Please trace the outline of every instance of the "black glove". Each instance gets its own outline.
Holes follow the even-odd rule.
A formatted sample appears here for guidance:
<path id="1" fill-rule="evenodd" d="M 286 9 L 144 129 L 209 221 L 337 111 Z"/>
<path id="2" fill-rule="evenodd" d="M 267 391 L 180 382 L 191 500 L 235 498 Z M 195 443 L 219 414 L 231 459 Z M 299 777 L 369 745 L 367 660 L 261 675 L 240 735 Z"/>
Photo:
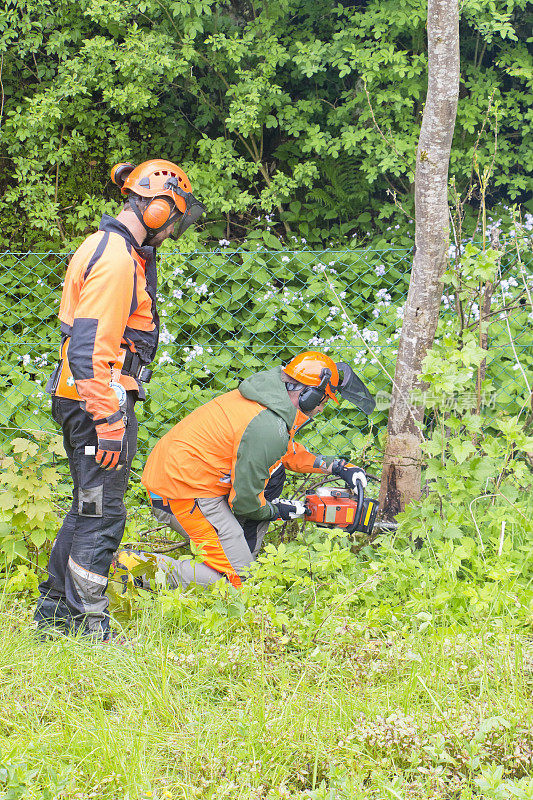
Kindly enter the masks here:
<path id="1" fill-rule="evenodd" d="M 127 447 L 127 441 L 125 438 L 125 427 L 123 422 L 115 430 L 102 432 L 102 428 L 109 427 L 102 425 L 97 425 L 96 429 L 98 440 L 98 446 L 95 458 L 100 467 L 107 470 L 122 469 L 123 464 L 118 464 L 121 454 Z"/>
<path id="2" fill-rule="evenodd" d="M 331 473 L 340 477 L 350 488 L 355 488 L 358 481 L 361 483 L 363 490 L 367 485 L 367 479 L 365 471 L 361 468 L 353 466 L 345 459 L 341 458 L 333 461 L 331 465 Z"/>
<path id="3" fill-rule="evenodd" d="M 278 516 L 273 518 L 276 519 L 289 520 L 303 517 L 306 512 L 306 508 L 303 502 L 296 500 L 291 501 L 282 499 L 273 500 L 273 505 L 278 509 Z"/>

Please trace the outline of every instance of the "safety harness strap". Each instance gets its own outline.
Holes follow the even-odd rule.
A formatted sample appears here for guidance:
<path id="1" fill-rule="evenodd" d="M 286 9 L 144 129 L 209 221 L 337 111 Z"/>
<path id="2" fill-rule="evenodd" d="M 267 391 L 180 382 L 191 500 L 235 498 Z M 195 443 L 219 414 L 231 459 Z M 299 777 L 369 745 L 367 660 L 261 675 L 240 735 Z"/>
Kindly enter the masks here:
<path id="1" fill-rule="evenodd" d="M 115 412 L 106 418 L 99 419 L 94 421 L 94 425 L 107 424 L 112 424 L 119 421 L 123 419 L 124 415 L 122 411 L 118 410 L 120 411 Z"/>
<path id="2" fill-rule="evenodd" d="M 137 353 L 135 353 L 127 349 L 121 370 L 121 374 L 124 375 L 133 377 L 143 383 L 148 383 L 152 376 L 152 370 L 145 366 Z"/>

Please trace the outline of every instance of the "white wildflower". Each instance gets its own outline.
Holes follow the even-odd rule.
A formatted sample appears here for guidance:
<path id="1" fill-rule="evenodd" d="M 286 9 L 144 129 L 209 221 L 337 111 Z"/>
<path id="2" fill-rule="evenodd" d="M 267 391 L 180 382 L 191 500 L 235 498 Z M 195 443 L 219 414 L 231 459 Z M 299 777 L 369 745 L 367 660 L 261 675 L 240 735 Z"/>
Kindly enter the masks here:
<path id="1" fill-rule="evenodd" d="M 158 362 L 159 364 L 172 363 L 172 358 L 168 352 L 169 351 L 163 351 L 163 352 L 159 358 L 158 357 Z"/>
<path id="2" fill-rule="evenodd" d="M 172 337 L 165 324 L 163 323 L 160 327 L 159 339 L 160 343 L 164 344 L 168 344 L 172 341 Z"/>

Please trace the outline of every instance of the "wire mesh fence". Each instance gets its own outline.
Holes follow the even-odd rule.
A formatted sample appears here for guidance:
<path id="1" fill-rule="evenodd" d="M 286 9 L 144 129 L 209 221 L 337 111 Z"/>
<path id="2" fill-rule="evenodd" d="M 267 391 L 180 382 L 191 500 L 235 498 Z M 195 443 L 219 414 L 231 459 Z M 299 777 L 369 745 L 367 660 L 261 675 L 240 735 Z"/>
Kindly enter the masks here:
<path id="1" fill-rule="evenodd" d="M 227 250 L 185 253 L 165 252 L 158 254 L 158 296 L 161 321 L 160 343 L 146 402 L 139 408 L 141 457 L 169 427 L 202 402 L 233 388 L 251 373 L 284 362 L 301 350 L 316 349 L 353 364 L 373 392 L 388 392 L 393 374 L 413 252 L 392 247 L 318 251 L 273 251 Z M 58 311 L 62 285 L 70 253 L 1 253 L 0 295 L 1 367 L 0 429 L 11 438 L 17 430 L 56 430 L 49 411 L 50 399 L 43 388 L 57 358 L 59 339 Z M 504 251 L 501 261 L 502 278 L 494 289 L 490 319 L 487 373 L 495 403 L 509 410 L 517 409 L 533 380 L 533 341 L 531 318 L 532 263 Z M 369 422 L 360 413 L 344 406 L 329 408 L 307 437 L 308 446 L 330 452 L 349 452 L 358 433 L 368 430 Z M 457 311 L 452 296 L 444 294 L 442 312 L 450 318 Z M 471 302 L 465 324 L 475 327 L 480 308 Z M 382 403 L 371 419 L 378 426 L 386 420 L 386 404 Z"/>

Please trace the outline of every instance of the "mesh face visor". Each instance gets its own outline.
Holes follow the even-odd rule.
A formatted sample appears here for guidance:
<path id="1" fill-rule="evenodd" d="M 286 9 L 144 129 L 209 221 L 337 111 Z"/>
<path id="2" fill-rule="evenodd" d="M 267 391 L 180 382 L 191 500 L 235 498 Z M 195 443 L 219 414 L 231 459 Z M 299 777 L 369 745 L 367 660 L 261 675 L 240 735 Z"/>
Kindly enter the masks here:
<path id="1" fill-rule="evenodd" d="M 199 219 L 201 215 L 205 213 L 206 208 L 201 202 L 196 199 L 192 193 L 181 193 L 186 203 L 186 210 L 183 214 L 173 233 L 170 238 L 176 240 L 180 238 L 187 229 Z"/>
<path id="2" fill-rule="evenodd" d="M 337 368 L 342 378 L 337 390 L 342 398 L 354 405 L 367 415 L 373 411 L 376 405 L 375 400 L 360 378 L 355 374 L 350 366 L 343 362 L 338 362 Z"/>

